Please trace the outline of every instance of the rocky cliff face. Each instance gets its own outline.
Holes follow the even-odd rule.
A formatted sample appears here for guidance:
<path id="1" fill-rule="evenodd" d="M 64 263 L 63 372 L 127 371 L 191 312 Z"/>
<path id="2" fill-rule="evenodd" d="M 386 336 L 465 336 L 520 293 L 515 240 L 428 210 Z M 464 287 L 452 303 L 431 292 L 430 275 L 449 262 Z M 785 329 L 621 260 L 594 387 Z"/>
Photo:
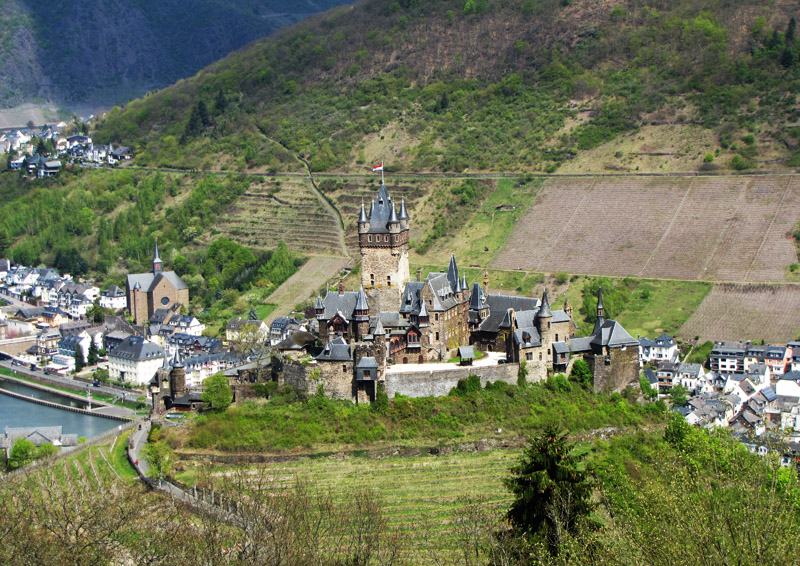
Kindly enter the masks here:
<path id="1" fill-rule="evenodd" d="M 203 67 L 250 42 L 312 14 L 345 2 L 341 0 L 229 0 L 98 0 L 89 3 L 70 0 L 50 3 L 45 7 L 33 0 L 0 0 L 0 108 L 43 99 L 58 103 L 108 105 L 123 102 L 192 75 Z"/>

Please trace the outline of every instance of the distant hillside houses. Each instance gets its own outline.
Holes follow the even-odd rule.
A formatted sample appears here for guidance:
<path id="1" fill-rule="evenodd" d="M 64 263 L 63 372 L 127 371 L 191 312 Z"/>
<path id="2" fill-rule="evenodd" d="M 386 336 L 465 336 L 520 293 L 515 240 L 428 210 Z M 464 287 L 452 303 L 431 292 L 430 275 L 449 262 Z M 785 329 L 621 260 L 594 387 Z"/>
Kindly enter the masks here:
<path id="1" fill-rule="evenodd" d="M 676 386 L 682 386 L 690 397 L 685 405 L 673 408 L 692 425 L 729 427 L 738 433 L 758 436 L 779 431 L 796 435 L 800 430 L 800 341 L 791 341 L 784 345 L 755 344 L 749 341 L 716 341 L 706 365 L 677 362 L 677 354 L 673 357 L 671 350 L 674 339 L 663 333 L 657 340 L 640 339 L 640 358 L 645 367 L 644 376 L 659 395 L 666 398 Z M 651 359 L 646 358 L 646 348 L 650 348 Z"/>
<path id="2" fill-rule="evenodd" d="M 23 128 L 11 130 L 0 134 L 0 154 L 11 154 L 15 155 L 8 162 L 9 168 L 13 170 L 23 169 L 29 174 L 35 175 L 39 178 L 52 176 L 58 173 L 64 160 L 81 165 L 96 166 L 112 166 L 133 158 L 133 152 L 129 147 L 98 144 L 94 144 L 91 137 L 81 134 L 77 134 L 66 137 L 60 133 L 68 124 L 62 122 L 53 126 L 46 125 L 41 128 Z M 40 154 L 42 142 L 46 144 L 48 151 Z"/>

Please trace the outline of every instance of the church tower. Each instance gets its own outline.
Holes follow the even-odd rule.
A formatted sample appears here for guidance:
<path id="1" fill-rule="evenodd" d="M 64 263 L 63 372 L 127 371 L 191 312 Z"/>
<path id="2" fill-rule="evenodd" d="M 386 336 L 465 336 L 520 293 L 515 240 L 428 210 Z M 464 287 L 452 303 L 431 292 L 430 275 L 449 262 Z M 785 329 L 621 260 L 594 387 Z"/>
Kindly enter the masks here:
<path id="1" fill-rule="evenodd" d="M 404 202 L 401 202 L 399 213 L 383 182 L 376 197 L 371 204 L 369 214 L 367 214 L 363 201 L 358 221 L 359 245 L 362 260 L 361 269 L 362 282 L 372 313 L 395 311 L 398 310 L 404 284 L 409 280 L 408 246 L 409 242 L 409 219 Z"/>
<path id="2" fill-rule="evenodd" d="M 159 255 L 158 247 L 156 242 L 155 244 L 153 260 L 153 274 L 156 275 L 161 272 L 163 267 L 163 263 Z"/>

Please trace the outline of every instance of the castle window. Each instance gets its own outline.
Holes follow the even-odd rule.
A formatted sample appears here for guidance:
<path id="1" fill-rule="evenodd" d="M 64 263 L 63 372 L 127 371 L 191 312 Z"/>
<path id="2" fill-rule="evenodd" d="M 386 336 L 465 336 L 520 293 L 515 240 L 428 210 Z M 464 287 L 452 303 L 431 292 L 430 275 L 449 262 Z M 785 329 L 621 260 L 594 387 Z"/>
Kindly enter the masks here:
<path id="1" fill-rule="evenodd" d="M 372 240 L 372 236 L 370 235 L 368 235 L 368 242 L 371 242 Z"/>
<path id="2" fill-rule="evenodd" d="M 370 274 L 370 284 L 373 288 L 375 285 L 375 278 L 374 273 L 372 274 Z"/>
<path id="3" fill-rule="evenodd" d="M 549 330 L 551 327 L 551 322 L 548 322 L 547 327 Z"/>
<path id="4" fill-rule="evenodd" d="M 558 342 L 559 340 L 559 336 L 557 332 L 555 336 L 555 341 Z"/>
<path id="5" fill-rule="evenodd" d="M 384 241 L 387 242 L 389 241 L 389 236 L 387 235 L 384 236 Z"/>
<path id="6" fill-rule="evenodd" d="M 387 275 L 387 286 L 391 287 L 391 276 L 389 275 Z"/>
<path id="7" fill-rule="evenodd" d="M 543 360 L 542 359 L 542 354 L 540 351 L 539 356 L 539 361 Z"/>
<path id="8" fill-rule="evenodd" d="M 435 321 L 439 321 L 439 313 L 435 313 Z"/>
<path id="9" fill-rule="evenodd" d="M 436 332 L 435 335 L 435 340 L 438 341 L 439 339 L 439 332 Z"/>
<path id="10" fill-rule="evenodd" d="M 344 363 L 342 366 L 342 370 L 344 374 L 345 373 L 347 372 L 347 367 Z"/>
<path id="11" fill-rule="evenodd" d="M 526 353 L 526 360 L 528 361 L 532 361 L 533 357 L 533 354 L 531 352 L 527 352 L 529 353 Z"/>

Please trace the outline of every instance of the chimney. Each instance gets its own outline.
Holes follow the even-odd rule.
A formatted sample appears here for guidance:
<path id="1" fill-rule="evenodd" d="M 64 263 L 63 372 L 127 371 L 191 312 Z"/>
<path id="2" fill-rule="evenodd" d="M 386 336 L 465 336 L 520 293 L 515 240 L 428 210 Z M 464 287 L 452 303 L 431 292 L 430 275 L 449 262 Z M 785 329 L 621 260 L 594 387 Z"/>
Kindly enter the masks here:
<path id="1" fill-rule="evenodd" d="M 344 293 L 344 284 L 343 279 L 340 279 L 338 288 L 339 294 L 339 295 L 343 295 Z"/>
<path id="2" fill-rule="evenodd" d="M 417 282 L 421 282 L 422 269 L 420 268 L 418 268 L 416 276 L 416 280 Z"/>

